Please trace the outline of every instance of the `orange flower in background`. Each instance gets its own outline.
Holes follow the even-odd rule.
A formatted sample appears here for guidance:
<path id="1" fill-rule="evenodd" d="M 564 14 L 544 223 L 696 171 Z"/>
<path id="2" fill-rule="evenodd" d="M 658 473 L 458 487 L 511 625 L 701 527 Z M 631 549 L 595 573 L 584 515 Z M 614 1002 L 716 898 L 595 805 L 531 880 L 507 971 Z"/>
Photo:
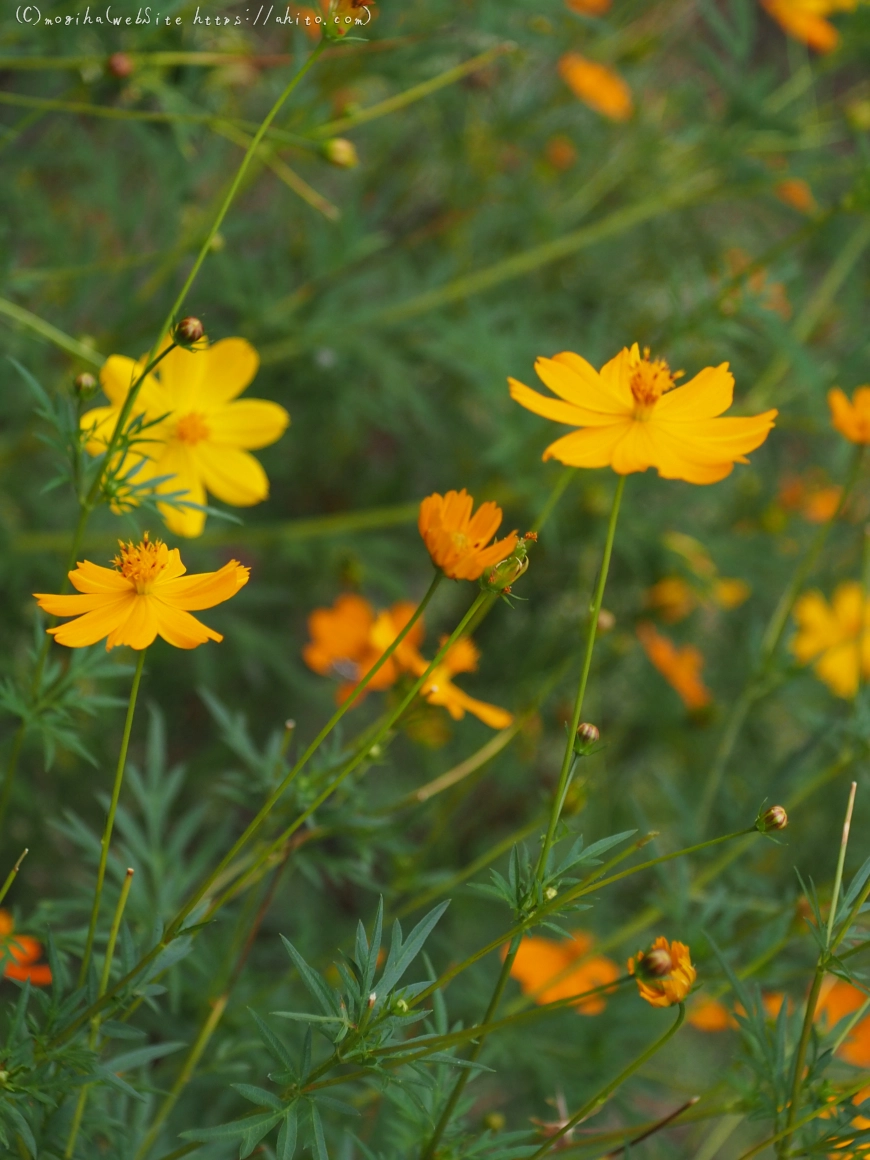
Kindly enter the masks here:
<path id="1" fill-rule="evenodd" d="M 717 999 L 702 996 L 698 996 L 693 1001 L 688 1010 L 687 1021 L 698 1030 L 713 1033 L 731 1029 L 737 1026 L 736 1021 L 724 1003 Z"/>
<path id="2" fill-rule="evenodd" d="M 776 196 L 783 202 L 801 213 L 810 214 L 815 212 L 818 207 L 809 184 L 804 179 L 792 178 L 778 183 L 775 188 Z"/>
<path id="3" fill-rule="evenodd" d="M 764 267 L 755 269 L 744 278 L 742 284 L 749 293 L 755 296 L 762 308 L 776 313 L 786 321 L 791 317 L 792 311 L 784 284 L 779 281 L 769 281 L 767 271 Z M 733 280 L 751 267 L 752 261 L 749 255 L 739 247 L 732 247 L 726 253 L 725 258 L 729 275 Z M 724 313 L 734 313 L 739 306 L 742 295 L 740 289 L 734 288 L 727 292 L 722 301 L 721 308 Z"/>
<path id="4" fill-rule="evenodd" d="M 472 517 L 473 498 L 463 489 L 458 492 L 451 490 L 443 496 L 438 493 L 426 497 L 421 503 L 418 524 L 419 531 L 434 563 L 450 578 L 474 580 L 479 578 L 485 570 L 501 562 L 515 550 L 519 539 L 515 531 L 502 539 L 490 544 L 502 522 L 503 514 L 501 508 L 492 501 L 483 502 Z"/>
<path id="5" fill-rule="evenodd" d="M 800 664 L 813 663 L 814 672 L 836 695 L 845 698 L 853 697 L 857 691 L 859 680 L 859 668 L 864 679 L 870 677 L 870 601 L 865 596 L 859 583 L 849 581 L 840 584 L 835 591 L 830 605 L 819 591 L 811 591 L 803 594 L 795 603 L 793 614 L 798 626 L 798 631 L 790 648 Z"/>
<path id="6" fill-rule="evenodd" d="M 558 135 L 549 140 L 545 148 L 545 158 L 556 170 L 565 171 L 573 167 L 578 158 L 578 152 L 572 141 L 566 135 Z"/>
<path id="7" fill-rule="evenodd" d="M 829 53 L 837 47 L 840 39 L 838 31 L 826 18 L 838 11 L 853 11 L 857 5 L 857 0 L 762 0 L 763 7 L 788 35 L 801 41 L 818 53 Z"/>
<path id="8" fill-rule="evenodd" d="M 611 6 L 612 0 L 565 0 L 566 7 L 570 10 L 576 13 L 589 16 L 600 16 L 608 12 Z"/>
<path id="9" fill-rule="evenodd" d="M 671 942 L 661 935 L 653 943 L 647 952 L 642 951 L 628 960 L 628 971 L 635 976 L 640 996 L 654 1007 L 671 1006 L 685 999 L 696 979 L 696 971 L 691 962 L 689 947 L 677 941 Z"/>
<path id="10" fill-rule="evenodd" d="M 303 650 L 303 660 L 313 670 L 323 676 L 337 675 L 345 679 L 337 693 L 338 702 L 344 701 L 356 685 L 372 668 L 410 620 L 416 608 L 412 602 L 398 602 L 389 610 L 379 612 L 363 597 L 353 594 L 343 594 L 337 598 L 332 608 L 316 608 L 308 618 L 310 640 Z M 421 617 L 392 655 L 370 681 L 365 691 L 383 690 L 391 686 L 404 670 L 420 676 L 426 667 L 426 660 L 417 652 L 426 631 Z"/>
<path id="11" fill-rule="evenodd" d="M 48 630 L 59 644 L 75 648 L 89 646 L 105 638 L 107 651 L 118 645 L 128 645 L 138 651 L 149 647 L 158 634 L 176 648 L 191 649 L 210 640 L 221 641 L 223 637 L 189 614 L 222 603 L 234 596 L 249 579 L 249 569 L 233 560 L 216 572 L 187 576 L 178 549 L 169 550 L 161 540 L 150 541 L 147 532 L 139 546 L 120 543 L 120 552 L 111 570 L 86 561 L 78 563 L 76 570 L 69 573 L 69 579 L 80 595 L 34 594 L 41 608 L 53 616 L 77 618 Z"/>
<path id="12" fill-rule="evenodd" d="M 842 496 L 842 487 L 828 483 L 823 473 L 812 469 L 803 476 L 786 476 L 782 481 L 777 499 L 779 506 L 786 511 L 797 511 L 810 523 L 824 523 L 833 518 L 839 507 Z"/>
<path id="13" fill-rule="evenodd" d="M 828 976 L 824 981 L 816 1012 L 816 1019 L 824 1021 L 829 1029 L 835 1027 L 840 1021 L 856 1012 L 868 999 L 868 995 L 844 980 Z M 870 1068 L 870 1015 L 861 1020 L 852 1030 L 838 1051 L 838 1056 L 854 1066 L 862 1068 Z"/>
<path id="14" fill-rule="evenodd" d="M 475 671 L 478 665 L 479 651 L 469 637 L 460 637 L 447 652 L 440 664 L 435 667 L 422 687 L 421 694 L 429 703 L 446 708 L 452 718 L 459 721 L 468 711 L 493 729 L 506 729 L 513 721 L 513 715 L 501 708 L 471 697 L 453 683 L 452 677 L 458 673 Z"/>
<path id="15" fill-rule="evenodd" d="M 687 645 L 677 648 L 670 639 L 659 633 L 650 622 L 640 622 L 636 629 L 637 635 L 650 661 L 680 696 L 689 711 L 698 711 L 712 702 L 712 694 L 703 683 L 700 675 L 704 664 L 703 655 L 694 645 Z"/>
<path id="16" fill-rule="evenodd" d="M 2 972 L 5 977 L 19 981 L 29 980 L 34 986 L 46 986 L 52 983 L 52 974 L 49 966 L 38 962 L 43 952 L 42 944 L 31 936 L 14 934 L 14 922 L 12 916 L 4 909 L 0 909 L 0 954 L 3 960 Z"/>
<path id="17" fill-rule="evenodd" d="M 511 976 L 519 982 L 522 992 L 540 1004 L 545 1004 L 573 996 L 616 981 L 620 974 L 619 967 L 613 960 L 601 955 L 589 955 L 594 941 L 587 932 L 575 931 L 570 938 L 561 941 L 535 936 L 526 937 L 521 942 L 511 970 Z M 574 1005 L 579 1014 L 590 1015 L 598 1014 L 606 1008 L 604 995 L 595 995 L 579 1001 Z"/>
<path id="18" fill-rule="evenodd" d="M 772 410 L 748 418 L 719 417 L 732 403 L 734 381 L 727 364 L 705 368 L 688 383 L 677 387 L 677 377 L 663 360 L 653 360 L 635 344 L 604 365 L 599 373 L 578 354 L 567 352 L 536 360 L 536 374 L 559 399 L 544 396 L 514 379 L 509 379 L 511 397 L 526 408 L 556 422 L 581 428 L 549 445 L 542 458 L 555 458 L 569 466 L 593 468 L 609 466 L 619 474 L 641 472 L 656 466 L 660 477 L 700 484 L 716 483 L 731 473 L 735 462 L 746 463 L 745 455 L 766 440 L 778 411 Z"/>
<path id="19" fill-rule="evenodd" d="M 828 392 L 827 398 L 831 414 L 832 425 L 849 441 L 856 444 L 870 444 L 870 385 L 863 385 L 854 390 L 851 402 L 840 388 L 834 388 Z"/>
<path id="20" fill-rule="evenodd" d="M 610 119 L 619 122 L 628 120 L 633 112 L 633 100 L 630 88 L 617 72 L 605 65 L 587 59 L 577 53 L 569 52 L 560 57 L 558 64 L 559 74 L 575 95 L 592 109 Z"/>

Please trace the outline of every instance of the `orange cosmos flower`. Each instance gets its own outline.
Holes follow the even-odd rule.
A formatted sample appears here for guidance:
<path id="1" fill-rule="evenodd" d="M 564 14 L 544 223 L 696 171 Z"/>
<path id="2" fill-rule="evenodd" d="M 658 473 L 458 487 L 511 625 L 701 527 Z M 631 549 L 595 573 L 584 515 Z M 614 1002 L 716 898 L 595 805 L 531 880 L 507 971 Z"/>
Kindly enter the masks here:
<path id="1" fill-rule="evenodd" d="M 849 441 L 856 444 L 870 444 L 870 385 L 864 385 L 855 389 L 851 403 L 841 388 L 834 388 L 828 392 L 827 398 L 831 414 L 832 425 Z"/>
<path id="2" fill-rule="evenodd" d="M 38 963 L 43 951 L 41 943 L 32 937 L 14 933 L 14 922 L 12 916 L 4 909 L 0 909 L 0 957 L 3 961 L 2 971 L 5 977 L 19 981 L 29 980 L 33 985 L 42 986 L 52 984 L 52 974 L 49 965 Z"/>
<path id="3" fill-rule="evenodd" d="M 568 939 L 560 941 L 534 936 L 525 937 L 521 942 L 510 972 L 512 977 L 518 980 L 523 994 L 531 996 L 537 1004 L 545 1004 L 576 995 L 613 982 L 620 976 L 619 966 L 613 961 L 601 955 L 588 955 L 594 943 L 590 935 L 576 930 Z M 596 1015 L 605 1009 L 604 995 L 595 995 L 578 1001 L 573 1007 L 582 1015 Z"/>
<path id="4" fill-rule="evenodd" d="M 445 707 L 454 720 L 460 720 L 468 711 L 495 730 L 507 728 L 513 721 L 512 714 L 501 708 L 471 697 L 453 683 L 452 678 L 456 673 L 476 671 L 479 658 L 479 651 L 469 637 L 460 637 L 450 648 L 440 663 L 433 670 L 422 687 L 421 694 L 431 704 Z"/>
<path id="5" fill-rule="evenodd" d="M 636 629 L 638 637 L 649 659 L 679 695 L 688 709 L 695 712 L 711 703 L 712 695 L 703 683 L 700 675 L 704 662 L 703 656 L 695 646 L 688 645 L 677 648 L 670 639 L 659 633 L 650 622 L 641 622 Z"/>
<path id="6" fill-rule="evenodd" d="M 690 1024 L 699 1030 L 706 1032 L 718 1032 L 733 1028 L 737 1026 L 736 1022 L 727 1007 L 720 1000 L 708 997 L 698 996 L 692 1003 L 688 1010 L 687 1019 Z"/>
<path id="7" fill-rule="evenodd" d="M 677 941 L 671 942 L 661 935 L 647 952 L 642 951 L 628 960 L 628 970 L 636 979 L 640 996 L 653 1006 L 658 1007 L 671 1006 L 685 999 L 696 979 L 696 971 L 691 962 L 689 947 Z"/>
<path id="8" fill-rule="evenodd" d="M 150 541 L 147 532 L 139 546 L 120 543 L 120 555 L 113 560 L 114 569 L 108 569 L 84 560 L 68 576 L 80 595 L 34 594 L 42 609 L 54 616 L 77 618 L 47 631 L 61 644 L 73 648 L 86 647 L 106 637 L 106 651 L 118 645 L 128 645 L 138 651 L 149 647 L 158 635 L 176 648 L 191 649 L 209 640 L 222 641 L 222 636 L 193 617 L 189 612 L 210 608 L 231 598 L 249 579 L 249 569 L 233 560 L 216 572 L 187 576 L 177 548 L 170 551 L 162 541 Z"/>
<path id="9" fill-rule="evenodd" d="M 775 188 L 776 196 L 783 202 L 799 212 L 807 214 L 815 212 L 818 207 L 809 184 L 805 180 L 798 178 L 791 178 L 778 183 Z"/>
<path id="10" fill-rule="evenodd" d="M 570 10 L 582 15 L 593 16 L 600 16 L 605 14 L 610 9 L 612 0 L 565 0 L 566 7 Z"/>
<path id="11" fill-rule="evenodd" d="M 517 546 L 518 539 L 516 531 L 488 546 L 501 524 L 503 516 L 501 508 L 492 501 L 483 502 L 472 517 L 473 499 L 463 488 L 459 493 L 451 489 L 443 496 L 436 493 L 425 498 L 421 504 L 418 523 L 420 533 L 434 563 L 450 578 L 474 580 L 510 555 Z"/>
<path id="12" fill-rule="evenodd" d="M 555 458 L 568 465 L 589 468 L 609 466 L 621 475 L 657 468 L 660 477 L 700 484 L 715 483 L 730 474 L 735 462 L 746 463 L 745 454 L 763 444 L 778 412 L 774 409 L 750 418 L 719 417 L 732 403 L 734 381 L 727 364 L 705 368 L 689 382 L 680 387 L 664 360 L 653 360 L 635 344 L 608 362 L 599 372 L 576 353 L 567 352 L 536 360 L 535 368 L 539 377 L 559 398 L 546 397 L 513 379 L 509 379 L 511 397 L 529 410 L 560 423 L 582 428 L 556 441 L 545 450 L 543 459 Z"/>
<path id="13" fill-rule="evenodd" d="M 630 88 L 618 73 L 607 66 L 587 59 L 577 53 L 568 52 L 559 59 L 558 70 L 561 77 L 576 96 L 595 111 L 612 120 L 621 122 L 629 119 L 633 112 L 633 101 Z"/>
<path id="14" fill-rule="evenodd" d="M 829 53 L 837 47 L 840 39 L 838 31 L 826 18 L 838 11 L 853 11 L 857 5 L 857 0 L 762 0 L 762 4 L 768 13 L 788 35 L 801 41 L 818 53 Z"/>
<path id="15" fill-rule="evenodd" d="M 814 672 L 836 695 L 845 698 L 853 697 L 858 689 L 859 668 L 864 679 L 870 677 L 870 601 L 864 595 L 859 582 L 843 582 L 836 588 L 830 605 L 819 591 L 806 592 L 796 601 L 793 614 L 799 628 L 790 648 L 800 664 L 814 663 Z"/>
<path id="16" fill-rule="evenodd" d="M 373 667 L 409 621 L 417 607 L 411 602 L 398 602 L 391 609 L 377 613 L 369 602 L 357 594 L 345 594 L 338 597 L 331 608 L 317 608 L 308 618 L 310 640 L 303 650 L 303 658 L 309 667 L 321 675 L 337 675 L 345 679 L 337 693 L 338 702 L 345 700 L 359 682 Z M 386 689 L 396 681 L 403 670 L 420 676 L 426 667 L 426 660 L 417 652 L 425 631 L 421 617 L 414 625 L 406 637 L 369 683 L 365 691 Z"/>

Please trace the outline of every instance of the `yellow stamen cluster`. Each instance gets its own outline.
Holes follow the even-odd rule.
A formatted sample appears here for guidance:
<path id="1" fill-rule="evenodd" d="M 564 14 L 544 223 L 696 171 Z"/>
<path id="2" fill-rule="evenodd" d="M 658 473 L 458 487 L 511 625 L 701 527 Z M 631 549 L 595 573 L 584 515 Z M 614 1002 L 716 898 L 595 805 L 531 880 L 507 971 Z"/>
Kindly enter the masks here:
<path id="1" fill-rule="evenodd" d="M 656 402 L 667 392 L 676 387 L 676 380 L 683 372 L 672 373 L 667 362 L 661 359 L 649 360 L 650 348 L 645 348 L 643 355 L 632 366 L 629 383 L 631 392 L 636 404 L 634 413 L 635 417 L 641 419 L 647 416 Z"/>
<path id="2" fill-rule="evenodd" d="M 202 414 L 198 412 L 191 412 L 180 417 L 177 422 L 175 435 L 177 439 L 186 444 L 194 445 L 209 439 L 211 432 Z"/>
<path id="3" fill-rule="evenodd" d="M 132 541 L 125 544 L 119 540 L 120 553 L 112 561 L 113 566 L 127 579 L 134 583 L 138 594 L 146 593 L 165 569 L 168 557 L 168 549 L 161 540 L 150 541 L 147 531 L 141 543 L 135 546 Z"/>

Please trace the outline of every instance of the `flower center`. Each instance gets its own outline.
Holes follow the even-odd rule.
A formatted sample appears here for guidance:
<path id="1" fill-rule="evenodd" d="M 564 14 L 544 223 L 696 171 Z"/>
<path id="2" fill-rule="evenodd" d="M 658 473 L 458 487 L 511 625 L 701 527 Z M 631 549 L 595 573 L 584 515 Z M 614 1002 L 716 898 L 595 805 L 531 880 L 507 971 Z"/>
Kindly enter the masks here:
<path id="1" fill-rule="evenodd" d="M 203 414 L 196 412 L 191 412 L 178 418 L 176 429 L 176 438 L 185 443 L 192 445 L 208 439 L 211 433 Z"/>
<path id="2" fill-rule="evenodd" d="M 464 533 L 455 531 L 451 533 L 451 540 L 455 549 L 460 552 L 464 552 L 468 547 L 468 538 Z"/>
<path id="3" fill-rule="evenodd" d="M 114 567 L 127 579 L 133 583 L 138 594 L 145 594 L 151 591 L 155 582 L 163 572 L 167 564 L 168 550 L 165 544 L 159 540 L 151 542 L 146 531 L 141 544 L 135 545 L 131 542 L 125 544 L 119 540 L 120 552 L 112 562 Z"/>
<path id="4" fill-rule="evenodd" d="M 649 360 L 649 348 L 645 348 L 643 356 L 633 363 L 629 383 L 632 395 L 635 401 L 634 417 L 641 420 L 648 419 L 655 405 L 662 395 L 676 386 L 676 380 L 683 372 L 672 373 L 667 363 L 663 360 Z"/>

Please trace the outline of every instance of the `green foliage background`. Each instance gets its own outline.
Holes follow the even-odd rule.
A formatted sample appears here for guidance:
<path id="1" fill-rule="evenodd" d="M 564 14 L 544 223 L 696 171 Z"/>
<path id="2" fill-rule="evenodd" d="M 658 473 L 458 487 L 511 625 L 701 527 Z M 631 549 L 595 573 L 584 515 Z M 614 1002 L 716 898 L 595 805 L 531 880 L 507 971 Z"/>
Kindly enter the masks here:
<path id="1" fill-rule="evenodd" d="M 432 573 L 414 524 L 420 497 L 456 486 L 503 504 L 508 527 L 530 527 L 564 469 L 540 459 L 554 429 L 509 401 L 506 375 L 532 383 L 535 356 L 575 349 L 597 366 L 635 340 L 688 373 L 728 360 L 737 379 L 737 410 L 781 409 L 770 440 L 726 481 L 710 488 L 630 476 L 605 601 L 616 627 L 599 641 L 585 717 L 600 726 L 604 748 L 586 761 L 567 825 L 590 842 L 620 830 L 658 831 L 651 857 L 701 840 L 697 812 L 724 723 L 752 668 L 766 622 L 816 529 L 777 500 L 784 478 L 813 469 L 842 482 L 851 450 L 829 425 L 825 389 L 867 380 L 870 11 L 845 16 L 841 50 L 820 59 L 786 37 L 752 1 L 617 0 L 605 18 L 579 17 L 557 1 L 386 3 L 362 42 L 335 46 L 305 80 L 277 122 L 303 145 L 280 145 L 280 157 L 337 209 L 332 219 L 304 201 L 257 159 L 186 304 L 214 338 L 242 334 L 259 348 L 263 365 L 249 393 L 281 402 L 293 415 L 287 436 L 261 454 L 272 496 L 237 524 L 210 518 L 203 540 L 180 544 L 190 571 L 211 570 L 233 556 L 252 566 L 252 580 L 236 599 L 204 617 L 226 640 L 184 655 L 159 642 L 149 654 L 111 869 L 113 903 L 124 865 L 137 868 L 126 917 L 140 949 L 252 817 L 272 779 L 285 718 L 297 721 L 292 747 L 307 743 L 332 710 L 334 687 L 302 664 L 307 614 L 352 587 L 380 606 L 423 595 Z M 17 305 L 101 356 L 147 350 L 243 154 L 220 126 L 258 122 L 311 46 L 300 29 L 194 26 L 195 4 L 162 4 L 182 28 L 28 27 L 3 14 L 0 164 L 3 349 L 58 398 L 91 360 L 72 355 L 14 317 Z M 215 1035 L 149 1156 L 180 1156 L 178 1133 L 232 1119 L 246 1107 L 230 1083 L 263 1084 L 271 1067 L 251 1016 L 308 1004 L 278 932 L 324 971 L 378 904 L 419 919 L 447 881 L 452 904 L 426 946 L 437 974 L 510 926 L 508 910 L 464 885 L 489 873 L 462 869 L 547 814 L 615 477 L 600 470 L 573 477 L 545 529 L 512 607 L 500 603 L 477 632 L 481 671 L 461 681 L 470 692 L 534 718 L 497 759 L 424 806 L 394 809 L 402 797 L 478 750 L 491 736 L 473 717 L 455 725 L 426 707 L 314 817 L 311 839 L 292 854 Z M 762 800 L 786 802 L 835 763 L 836 775 L 796 810 L 779 846 L 759 838 L 700 889 L 695 880 L 716 853 L 675 861 L 602 893 L 578 920 L 621 961 L 659 932 L 688 942 L 707 990 L 726 982 L 708 935 L 738 971 L 781 943 L 759 974 L 765 986 L 802 996 L 816 951 L 796 917 L 795 863 L 829 893 L 849 780 L 860 780 L 850 873 L 864 857 L 866 707 L 836 700 L 783 649 L 728 763 L 709 834 L 749 827 Z M 2 847 L 6 862 L 31 849 L 8 903 L 20 924 L 78 960 L 131 669 L 130 654 L 96 648 L 47 747 L 37 727 L 28 733 Z M 571 1110 L 662 1031 L 664 1017 L 624 990 L 594 1019 L 568 1011 L 490 1038 L 468 1112 L 443 1155 L 507 1155 L 482 1118 L 497 1111 L 516 1132 L 556 1113 L 544 1102 L 562 1092 Z M 67 488 L 44 491 L 57 466 L 25 378 L 5 361 L 0 396 L 0 627 L 2 675 L 25 689 L 41 630 L 31 592 L 56 591 L 77 510 Z M 598 1132 L 659 1118 L 697 1094 L 703 1115 L 744 1116 L 717 1156 L 736 1157 L 768 1131 L 765 1080 L 753 1079 L 738 1035 L 686 1029 L 587 1126 Z M 746 580 L 752 597 L 736 611 L 705 607 L 665 633 L 702 649 L 713 709 L 693 718 L 645 657 L 633 632 L 650 585 L 687 567 L 662 538 L 674 530 L 700 539 L 722 575 Z M 152 1043 L 190 1044 L 227 980 L 261 898 L 254 890 L 220 914 L 132 1019 Z M 423 1121 L 407 1095 L 384 1099 L 364 1084 L 343 1092 L 363 1117 L 323 1111 L 330 1156 L 416 1156 Z M 145 1103 L 108 1088 L 91 1099 L 77 1155 L 133 1157 L 182 1057 L 180 1049 L 132 1072 Z M 635 117 L 614 125 L 580 103 L 557 76 L 563 52 L 576 50 L 618 68 L 635 93 Z M 860 573 L 869 492 L 862 481 L 811 577 L 825 591 Z M 278 809 L 276 832 L 305 804 L 343 745 L 383 710 L 384 694 L 371 695 Z M 445 993 L 450 1021 L 480 1019 L 498 969 L 493 954 L 460 976 Z M 158 530 L 154 518 L 99 512 L 86 534 L 86 557 L 105 564 L 117 537 Z M 355 115 L 492 50 L 485 64 L 404 107 L 355 126 Z M 712 1128 L 705 1121 L 651 1137 L 632 1157 L 697 1156 Z M 471 601 L 467 584 L 444 584 L 427 619 L 428 656 Z M 736 247 L 784 287 L 793 312 L 787 321 L 727 263 Z M 63 1156 L 73 1102 L 30 1116 L 42 1156 Z M 318 151 L 330 123 L 359 150 L 359 167 L 340 170 Z M 250 62 L 163 65 L 148 55 L 178 51 L 253 55 Z M 775 195 L 786 177 L 809 181 L 817 208 L 802 215 Z M 558 135 L 572 141 L 577 161 L 560 171 L 546 151 Z M 105 63 L 114 51 L 134 54 L 135 71 L 119 79 Z M 370 512 L 365 530 L 342 531 L 339 515 Z M 209 1141 L 197 1155 L 230 1156 L 239 1142 Z M 75 3 L 45 3 L 44 15 L 77 14 Z M 279 1029 L 296 1052 L 303 1035 L 290 1023 Z M 214 2 L 209 14 L 244 14 L 240 6 Z M 114 111 L 112 119 L 72 110 L 83 104 Z M 6 753 L 18 722 L 5 715 Z M 12 1131 L 9 1155 L 28 1146 Z"/>

